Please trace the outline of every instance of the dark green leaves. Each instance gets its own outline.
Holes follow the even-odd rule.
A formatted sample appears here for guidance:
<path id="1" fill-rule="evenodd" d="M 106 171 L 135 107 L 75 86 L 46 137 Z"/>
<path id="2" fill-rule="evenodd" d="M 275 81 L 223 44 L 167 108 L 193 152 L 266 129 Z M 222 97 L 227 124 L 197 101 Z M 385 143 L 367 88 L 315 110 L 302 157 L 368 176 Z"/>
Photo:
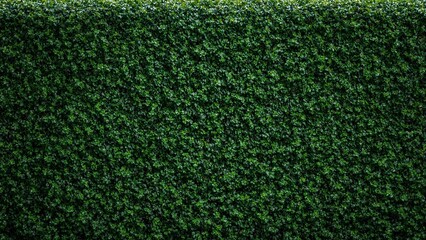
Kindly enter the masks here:
<path id="1" fill-rule="evenodd" d="M 159 2 L 139 1 L 49 1 L 43 2 L 7 0 L 0 3 L 0 238 L 9 239 L 157 239 L 180 238 L 211 239 L 298 239 L 426 239 L 425 165 L 426 45 L 426 13 L 423 1 L 372 1 L 368 3 L 329 1 L 270 1 L 264 2 L 252 1 L 220 3 L 212 1 Z"/>

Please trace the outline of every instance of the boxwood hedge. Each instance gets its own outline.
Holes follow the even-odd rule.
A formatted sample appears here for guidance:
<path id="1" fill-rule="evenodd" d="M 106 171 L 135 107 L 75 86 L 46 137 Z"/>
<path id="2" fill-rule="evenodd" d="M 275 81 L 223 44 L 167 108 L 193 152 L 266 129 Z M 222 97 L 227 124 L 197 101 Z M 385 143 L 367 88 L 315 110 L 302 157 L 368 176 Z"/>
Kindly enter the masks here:
<path id="1" fill-rule="evenodd" d="M 7 239 L 247 239 L 426 239 L 426 132 L 426 5 L 424 0 L 346 1 L 104 1 L 34 1 L 2 0 L 0 4 L 0 239 Z"/>

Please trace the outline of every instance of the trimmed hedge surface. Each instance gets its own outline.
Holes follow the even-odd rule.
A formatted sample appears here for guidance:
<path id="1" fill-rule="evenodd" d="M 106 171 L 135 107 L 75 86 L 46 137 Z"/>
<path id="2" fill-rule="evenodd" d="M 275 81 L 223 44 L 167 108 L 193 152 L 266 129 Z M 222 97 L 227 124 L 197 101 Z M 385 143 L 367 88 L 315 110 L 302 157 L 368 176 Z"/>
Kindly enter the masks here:
<path id="1" fill-rule="evenodd" d="M 4 0 L 0 4 L 0 239 L 158 239 L 162 238 L 227 239 L 426 239 L 426 140 L 426 12 L 425 1 L 379 1 L 359 2 L 320 1 L 214 2 L 157 2 L 71 1 L 45 2 Z"/>

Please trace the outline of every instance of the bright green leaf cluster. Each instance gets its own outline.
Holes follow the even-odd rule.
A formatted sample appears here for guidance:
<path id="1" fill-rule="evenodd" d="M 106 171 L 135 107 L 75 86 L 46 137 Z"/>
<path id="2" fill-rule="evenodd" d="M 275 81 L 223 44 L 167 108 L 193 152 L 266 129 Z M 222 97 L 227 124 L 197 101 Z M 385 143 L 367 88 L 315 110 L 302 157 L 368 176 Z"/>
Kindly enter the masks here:
<path id="1" fill-rule="evenodd" d="M 0 4 L 0 239 L 350 239 L 426 239 L 426 116 L 426 3 L 422 0 L 322 1 L 318 0 L 266 1 L 136 1 L 88 1 L 34 1 L 2 0 Z"/>

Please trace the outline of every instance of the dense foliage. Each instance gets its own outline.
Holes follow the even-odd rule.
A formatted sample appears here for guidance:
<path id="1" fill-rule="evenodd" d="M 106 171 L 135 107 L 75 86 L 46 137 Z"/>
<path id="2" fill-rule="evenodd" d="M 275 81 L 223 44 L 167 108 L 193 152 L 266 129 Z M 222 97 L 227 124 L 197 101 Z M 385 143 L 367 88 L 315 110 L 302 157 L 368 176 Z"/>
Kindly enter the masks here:
<path id="1" fill-rule="evenodd" d="M 331 1 L 199 2 L 41 1 L 2 0 L 0 4 L 0 239 L 154 239 L 158 238 L 233 239 L 257 238 L 298 239 L 426 239 L 426 140 L 426 13 L 424 1 L 372 1 L 368 3 Z"/>

